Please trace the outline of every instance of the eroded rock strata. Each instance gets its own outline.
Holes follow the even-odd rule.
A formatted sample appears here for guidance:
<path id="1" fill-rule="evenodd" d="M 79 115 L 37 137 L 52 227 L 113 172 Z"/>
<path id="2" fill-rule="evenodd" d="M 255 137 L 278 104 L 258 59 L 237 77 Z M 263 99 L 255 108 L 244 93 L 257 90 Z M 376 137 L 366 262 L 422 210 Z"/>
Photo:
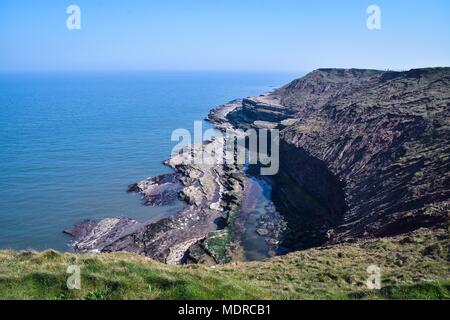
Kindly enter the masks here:
<path id="1" fill-rule="evenodd" d="M 208 118 L 218 129 L 280 128 L 280 169 L 277 175 L 265 178 L 273 185 L 273 199 L 287 223 L 286 235 L 283 245 L 293 250 L 341 242 L 400 234 L 424 227 L 436 228 L 447 227 L 450 204 L 450 117 L 450 68 L 430 68 L 400 72 L 348 69 L 319 69 L 271 93 L 230 102 L 211 111 Z M 142 181 L 132 186 L 130 190 L 141 194 L 145 205 L 162 205 L 178 197 L 188 204 L 186 208 L 170 217 L 154 222 L 141 223 L 125 218 L 109 218 L 98 222 L 86 221 L 67 231 L 74 237 L 73 247 L 75 251 L 86 252 L 131 251 L 168 263 L 194 262 L 199 263 L 217 263 L 229 261 L 239 250 L 239 244 L 233 240 L 233 225 L 246 190 L 247 181 L 241 167 L 227 165 L 217 161 L 210 164 L 186 164 L 180 156 L 174 156 L 165 163 L 174 169 L 174 173 Z M 223 143 L 220 139 L 208 143 Z"/>
<path id="2" fill-rule="evenodd" d="M 267 95 L 244 99 L 241 106 L 227 116 L 234 125 L 245 127 L 258 126 L 258 121 L 270 122 L 281 130 L 281 169 L 278 175 L 272 178 L 279 205 L 285 207 L 284 211 L 290 226 L 290 245 L 299 248 L 316 245 L 400 234 L 422 227 L 446 226 L 448 222 L 450 191 L 450 117 L 450 68 L 430 68 L 398 72 L 366 70 L 319 69 Z"/>
<path id="3" fill-rule="evenodd" d="M 128 191 L 140 193 L 144 205 L 162 205 L 170 203 L 177 198 L 186 202 L 188 206 L 171 216 L 160 220 L 141 223 L 124 217 L 103 219 L 97 222 L 85 221 L 65 231 L 75 237 L 71 247 L 77 252 L 101 252 L 126 251 L 148 256 L 163 262 L 174 264 L 190 262 L 219 263 L 229 261 L 228 249 L 230 240 L 229 231 L 225 229 L 231 214 L 236 214 L 244 193 L 246 177 L 241 167 L 224 163 L 221 155 L 212 156 L 208 148 L 217 148 L 224 143 L 223 139 L 217 139 L 188 147 L 183 151 L 164 162 L 173 169 L 174 173 L 147 179 L 130 186 Z M 195 156 L 203 153 L 203 162 L 193 161 Z"/>

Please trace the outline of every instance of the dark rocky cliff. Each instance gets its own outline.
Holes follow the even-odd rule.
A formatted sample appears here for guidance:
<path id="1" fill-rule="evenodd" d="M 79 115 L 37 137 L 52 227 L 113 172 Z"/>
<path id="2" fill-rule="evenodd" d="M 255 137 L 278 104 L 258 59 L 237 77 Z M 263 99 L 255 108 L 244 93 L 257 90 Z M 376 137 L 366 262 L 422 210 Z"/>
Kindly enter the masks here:
<path id="1" fill-rule="evenodd" d="M 319 69 L 269 94 L 244 99 L 241 106 L 226 116 L 233 125 L 245 128 L 272 125 L 281 129 L 280 173 L 271 180 L 276 186 L 275 196 L 280 204 L 285 206 L 285 213 L 291 225 L 291 246 L 299 248 L 323 244 L 400 234 L 422 227 L 434 227 L 447 225 L 450 203 L 450 68 L 429 68 L 400 72 L 348 69 Z"/>

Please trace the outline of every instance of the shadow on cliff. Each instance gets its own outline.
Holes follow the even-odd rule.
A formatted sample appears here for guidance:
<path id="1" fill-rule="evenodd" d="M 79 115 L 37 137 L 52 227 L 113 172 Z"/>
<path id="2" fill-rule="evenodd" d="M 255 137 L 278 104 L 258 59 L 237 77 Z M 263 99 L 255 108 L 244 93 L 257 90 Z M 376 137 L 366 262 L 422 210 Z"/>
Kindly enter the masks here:
<path id="1" fill-rule="evenodd" d="M 344 183 L 331 173 L 323 162 L 309 155 L 301 149 L 282 141 L 280 145 L 280 168 L 276 175 L 262 177 L 272 185 L 272 199 L 278 210 L 283 216 L 287 223 L 287 228 L 282 246 L 292 251 L 305 249 L 323 245 L 328 241 L 333 229 L 342 223 L 344 214 L 347 209 L 344 191 Z M 260 171 L 255 165 L 249 169 L 249 174 L 256 175 Z"/>

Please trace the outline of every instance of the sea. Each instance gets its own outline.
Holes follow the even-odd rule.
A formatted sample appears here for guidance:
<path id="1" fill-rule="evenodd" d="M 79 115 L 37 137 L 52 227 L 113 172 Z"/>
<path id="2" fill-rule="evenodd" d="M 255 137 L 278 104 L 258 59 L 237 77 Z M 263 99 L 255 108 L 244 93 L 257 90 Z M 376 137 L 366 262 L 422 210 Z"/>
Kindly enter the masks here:
<path id="1" fill-rule="evenodd" d="M 171 141 L 171 134 L 175 129 L 182 128 L 193 131 L 195 121 L 203 121 L 210 109 L 233 99 L 256 95 L 270 91 L 300 76 L 296 74 L 279 73 L 237 72 L 150 71 L 146 72 L 50 72 L 6 73 L 0 74 L 0 249 L 47 249 L 68 250 L 71 238 L 62 231 L 86 219 L 100 219 L 106 217 L 125 216 L 144 221 L 170 215 L 184 204 L 178 202 L 168 207 L 147 207 L 142 205 L 138 195 L 126 192 L 129 185 L 143 179 L 171 171 L 161 162 L 168 158 L 177 141 Z M 204 122 L 205 130 L 210 125 Z"/>

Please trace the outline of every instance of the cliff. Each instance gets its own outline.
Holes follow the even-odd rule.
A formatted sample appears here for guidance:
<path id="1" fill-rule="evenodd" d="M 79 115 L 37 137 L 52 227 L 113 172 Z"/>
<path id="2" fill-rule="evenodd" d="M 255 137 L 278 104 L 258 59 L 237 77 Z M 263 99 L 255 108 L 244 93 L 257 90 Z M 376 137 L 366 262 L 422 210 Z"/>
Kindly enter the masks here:
<path id="1" fill-rule="evenodd" d="M 291 223 L 290 244 L 300 248 L 322 244 L 396 235 L 424 227 L 447 226 L 450 203 L 450 144 L 450 68 L 427 68 L 401 72 L 349 69 L 319 69 L 269 94 L 244 99 L 241 105 L 227 116 L 231 123 L 242 128 L 266 126 L 270 123 L 281 130 L 280 172 L 272 181 L 276 186 L 276 195 Z"/>

